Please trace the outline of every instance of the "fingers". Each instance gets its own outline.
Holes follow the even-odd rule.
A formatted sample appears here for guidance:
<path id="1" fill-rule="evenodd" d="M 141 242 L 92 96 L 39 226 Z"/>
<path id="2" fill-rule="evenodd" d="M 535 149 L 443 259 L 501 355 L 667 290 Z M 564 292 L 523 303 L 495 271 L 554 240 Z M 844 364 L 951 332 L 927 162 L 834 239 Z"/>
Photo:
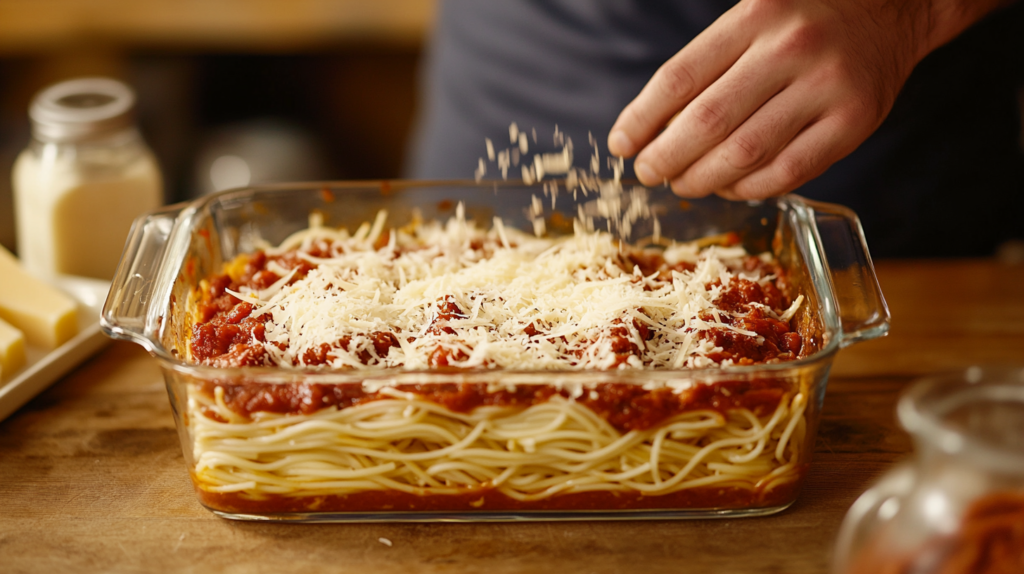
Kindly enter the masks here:
<path id="1" fill-rule="evenodd" d="M 743 177 L 724 190 L 738 199 L 762 199 L 783 194 L 793 190 L 822 173 L 833 163 L 849 154 L 870 134 L 870 130 L 857 132 L 856 136 L 837 136 L 837 134 L 850 134 L 851 126 L 838 115 L 830 115 L 810 125 L 789 142 L 782 151 L 762 167 Z"/>
<path id="2" fill-rule="evenodd" d="M 608 143 L 610 153 L 624 157 L 631 157 L 642 149 L 656 137 L 674 115 L 730 68 L 748 47 L 745 39 L 732 33 L 728 26 L 711 26 L 699 35 L 679 52 L 661 66 L 635 99 L 623 109 L 610 132 Z"/>
<path id="3" fill-rule="evenodd" d="M 744 199 L 737 195 L 729 188 L 722 188 L 715 191 L 715 194 L 725 199 L 732 201 L 738 201 Z"/>
<path id="4" fill-rule="evenodd" d="M 868 29 L 884 32 L 886 28 L 849 3 L 741 1 L 665 64 L 620 115 L 610 133 L 609 150 L 620 157 L 636 154 L 633 171 L 644 185 L 656 185 L 668 179 L 678 195 L 699 196 L 714 192 L 734 199 L 757 199 L 788 192 L 821 173 L 860 144 L 885 117 L 906 75 L 880 73 L 894 66 L 891 47 L 899 48 L 900 36 L 852 34 L 849 16 Z"/>
<path id="5" fill-rule="evenodd" d="M 763 52 L 748 52 L 721 77 L 686 106 L 675 120 L 638 155 L 634 163 L 634 171 L 643 183 L 650 185 L 667 179 L 675 179 L 697 161 L 727 138 L 766 102 L 786 86 L 790 76 L 769 65 Z"/>
<path id="6" fill-rule="evenodd" d="M 802 85 L 791 85 L 773 97 L 737 128 L 724 140 L 698 159 L 680 175 L 671 181 L 672 187 L 678 194 L 691 197 L 702 196 L 727 187 L 758 168 L 775 156 L 802 130 L 821 114 L 821 105 L 814 94 Z"/>

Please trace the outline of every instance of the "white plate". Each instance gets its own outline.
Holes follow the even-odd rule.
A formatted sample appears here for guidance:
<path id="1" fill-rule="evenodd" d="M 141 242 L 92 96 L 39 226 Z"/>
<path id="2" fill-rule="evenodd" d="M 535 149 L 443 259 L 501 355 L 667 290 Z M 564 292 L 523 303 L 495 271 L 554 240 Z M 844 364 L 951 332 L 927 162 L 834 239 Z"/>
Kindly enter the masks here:
<path id="1" fill-rule="evenodd" d="M 58 276 L 46 280 L 74 298 L 78 303 L 79 333 L 54 351 L 47 352 L 43 349 L 30 345 L 26 346 L 27 365 L 15 372 L 12 379 L 0 381 L 0 422 L 73 368 L 105 346 L 110 340 L 100 331 L 99 318 L 101 308 L 109 290 L 109 282 L 80 277 Z"/>

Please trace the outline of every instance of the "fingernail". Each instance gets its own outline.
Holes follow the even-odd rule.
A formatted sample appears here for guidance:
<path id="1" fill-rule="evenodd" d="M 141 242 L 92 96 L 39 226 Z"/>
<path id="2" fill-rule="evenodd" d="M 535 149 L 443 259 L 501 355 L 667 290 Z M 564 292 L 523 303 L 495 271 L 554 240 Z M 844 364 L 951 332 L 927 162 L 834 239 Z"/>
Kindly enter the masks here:
<path id="1" fill-rule="evenodd" d="M 634 163 L 634 170 L 640 181 L 646 185 L 657 185 L 663 178 L 659 175 L 649 166 L 645 163 Z"/>
<path id="2" fill-rule="evenodd" d="M 614 155 L 623 156 L 628 156 L 634 154 L 633 144 L 629 137 L 621 130 L 615 130 L 610 133 L 608 140 L 609 151 Z"/>

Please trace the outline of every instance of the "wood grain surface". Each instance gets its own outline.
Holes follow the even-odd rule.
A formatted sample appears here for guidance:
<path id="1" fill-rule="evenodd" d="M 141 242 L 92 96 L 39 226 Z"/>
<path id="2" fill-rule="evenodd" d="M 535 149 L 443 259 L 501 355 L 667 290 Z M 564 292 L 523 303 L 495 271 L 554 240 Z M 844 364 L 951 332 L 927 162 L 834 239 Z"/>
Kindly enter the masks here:
<path id="1" fill-rule="evenodd" d="M 842 350 L 833 370 L 811 470 L 806 487 L 794 507 L 774 517 L 723 520 L 474 524 L 293 525 L 222 520 L 199 506 L 192 490 L 156 361 L 136 346 L 117 342 L 0 424 L 0 572 L 341 572 L 557 572 L 561 574 L 619 572 L 827 573 L 832 543 L 847 508 L 870 482 L 910 452 L 910 440 L 895 423 L 894 406 L 901 389 L 919 375 L 981 363 L 1024 364 L 1024 266 L 1010 267 L 987 261 L 884 262 L 877 270 L 894 318 L 891 336 Z"/>

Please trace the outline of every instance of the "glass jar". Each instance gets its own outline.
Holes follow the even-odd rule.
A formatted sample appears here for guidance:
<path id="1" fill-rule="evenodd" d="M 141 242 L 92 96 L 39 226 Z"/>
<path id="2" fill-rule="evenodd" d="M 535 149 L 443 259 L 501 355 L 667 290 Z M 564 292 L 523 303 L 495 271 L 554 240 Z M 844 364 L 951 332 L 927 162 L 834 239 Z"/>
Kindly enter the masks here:
<path id="1" fill-rule="evenodd" d="M 34 99 L 30 108 L 33 139 L 16 161 L 13 172 L 13 183 L 18 249 L 24 266 L 37 274 L 72 274 L 108 280 L 112 278 L 132 222 L 139 214 L 156 208 L 163 202 L 162 181 L 157 163 L 134 124 L 134 93 L 124 83 L 104 78 L 81 78 L 60 83 L 43 90 Z"/>
<path id="2" fill-rule="evenodd" d="M 913 385 L 900 399 L 897 410 L 900 423 L 914 438 L 915 454 L 912 459 L 897 466 L 858 499 L 847 514 L 838 537 L 833 565 L 834 574 L 940 574 L 1024 573 L 1024 369 L 972 367 L 961 373 L 924 379 Z"/>

